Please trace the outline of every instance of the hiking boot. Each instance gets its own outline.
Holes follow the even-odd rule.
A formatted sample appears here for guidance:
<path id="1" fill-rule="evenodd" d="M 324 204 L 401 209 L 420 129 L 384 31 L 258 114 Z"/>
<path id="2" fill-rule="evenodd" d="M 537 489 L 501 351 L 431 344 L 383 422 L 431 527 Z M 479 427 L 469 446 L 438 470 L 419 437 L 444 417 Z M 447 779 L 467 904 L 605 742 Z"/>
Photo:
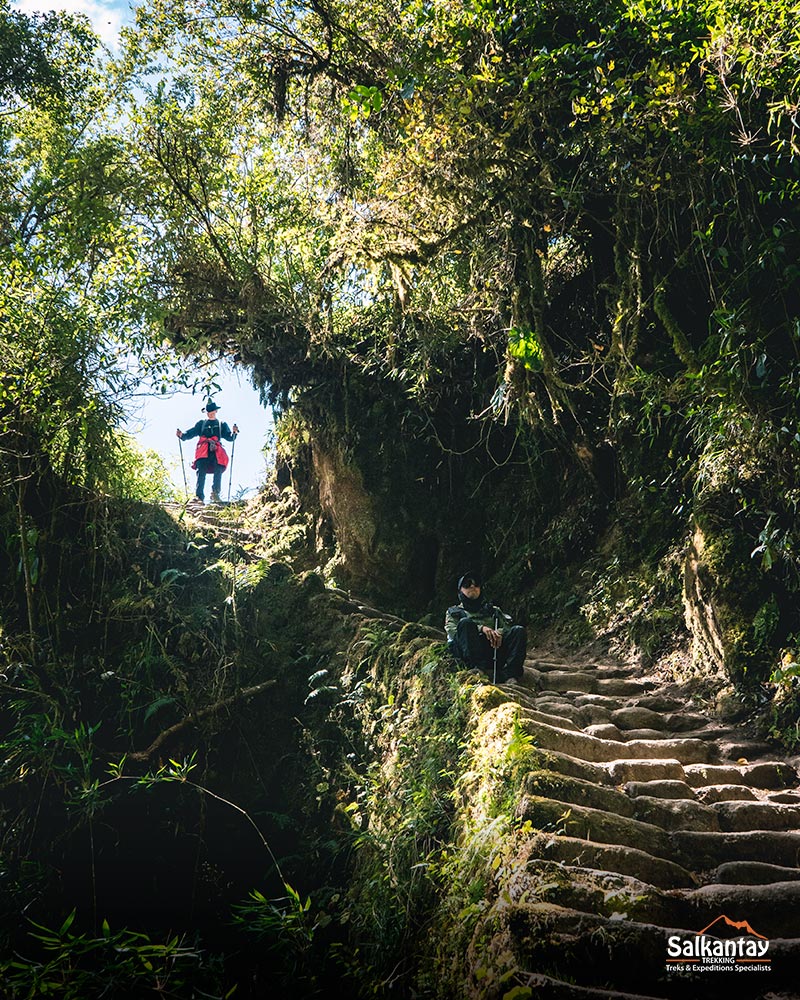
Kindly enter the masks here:
<path id="1" fill-rule="evenodd" d="M 503 682 L 506 686 L 519 687 L 523 686 L 521 678 L 516 676 L 512 676 Z"/>
<path id="2" fill-rule="evenodd" d="M 221 503 L 221 499 L 220 494 L 216 491 L 212 490 L 211 495 L 211 503 Z"/>

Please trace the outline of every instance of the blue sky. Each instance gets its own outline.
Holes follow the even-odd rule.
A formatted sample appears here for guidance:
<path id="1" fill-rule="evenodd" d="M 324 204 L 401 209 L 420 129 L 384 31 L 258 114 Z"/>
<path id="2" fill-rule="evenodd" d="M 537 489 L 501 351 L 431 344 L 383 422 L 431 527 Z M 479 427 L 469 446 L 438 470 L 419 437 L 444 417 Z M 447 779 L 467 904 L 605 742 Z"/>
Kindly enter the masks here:
<path id="1" fill-rule="evenodd" d="M 239 428 L 232 469 L 223 479 L 223 499 L 228 497 L 229 484 L 231 500 L 245 490 L 247 496 L 264 483 L 266 475 L 265 446 L 271 439 L 273 424 L 271 412 L 261 405 L 259 395 L 250 382 L 245 369 L 220 364 L 215 381 L 221 386 L 213 397 L 220 407 L 218 417 L 230 426 L 236 423 Z M 172 481 L 182 492 L 184 485 L 180 456 L 180 445 L 175 433 L 176 429 L 187 430 L 202 418 L 207 396 L 182 391 L 167 395 L 154 394 L 139 396 L 128 405 L 128 424 L 126 428 L 144 448 L 155 450 L 163 459 L 170 473 Z M 182 445 L 186 475 L 190 492 L 193 488 L 194 475 L 190 467 L 194 454 L 195 440 Z M 203 368 L 203 378 L 208 376 L 208 368 Z M 225 445 L 230 455 L 230 445 Z"/>
<path id="2" fill-rule="evenodd" d="M 87 15 L 95 30 L 103 42 L 112 49 L 116 47 L 121 26 L 132 21 L 131 5 L 126 2 L 104 2 L 104 0 L 18 0 L 13 5 L 16 9 L 28 14 L 45 12 L 53 10 Z"/>

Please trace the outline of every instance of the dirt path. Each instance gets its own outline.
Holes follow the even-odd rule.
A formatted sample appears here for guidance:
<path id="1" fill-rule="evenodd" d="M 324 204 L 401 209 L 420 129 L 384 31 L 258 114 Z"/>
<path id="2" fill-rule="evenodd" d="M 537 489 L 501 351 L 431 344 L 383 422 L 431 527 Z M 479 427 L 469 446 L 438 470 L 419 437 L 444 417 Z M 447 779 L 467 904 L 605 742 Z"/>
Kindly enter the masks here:
<path id="1" fill-rule="evenodd" d="M 529 983 L 534 998 L 652 997 L 661 998 L 800 998 L 800 790 L 796 766 L 767 745 L 742 736 L 742 727 L 724 726 L 693 707 L 680 686 L 642 675 L 636 668 L 531 658 L 526 665 L 524 687 L 505 689 L 521 706 L 525 726 L 542 752 L 541 770 L 531 771 L 517 814 L 535 829 L 508 876 L 500 902 L 503 945 L 512 949 L 518 968 L 533 970 Z M 670 962 L 681 972 L 667 970 L 669 937 L 678 937 L 681 947 L 712 947 L 711 934 L 751 943 L 770 939 L 765 959 L 741 961 L 724 972 L 701 972 L 684 960 Z M 705 946 L 697 935 L 713 923 Z"/>

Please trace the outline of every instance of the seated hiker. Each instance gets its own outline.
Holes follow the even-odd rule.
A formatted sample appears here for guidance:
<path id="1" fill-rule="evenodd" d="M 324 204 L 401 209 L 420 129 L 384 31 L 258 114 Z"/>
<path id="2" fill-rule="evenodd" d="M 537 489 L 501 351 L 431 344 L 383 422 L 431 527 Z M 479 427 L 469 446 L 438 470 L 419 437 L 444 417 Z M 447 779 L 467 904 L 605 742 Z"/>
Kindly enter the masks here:
<path id="1" fill-rule="evenodd" d="M 511 618 L 483 598 L 480 576 L 473 573 L 465 573 L 458 582 L 459 604 L 449 608 L 446 613 L 445 624 L 449 651 L 455 656 L 468 664 L 488 673 L 491 678 L 501 682 L 516 684 L 523 675 L 523 665 L 526 649 L 526 637 L 524 627 L 511 624 Z"/>
<path id="2" fill-rule="evenodd" d="M 207 474 L 213 475 L 211 499 L 215 504 L 220 502 L 221 482 L 223 473 L 230 460 L 221 443 L 221 438 L 232 442 L 238 434 L 238 427 L 234 423 L 232 431 L 225 422 L 220 422 L 217 418 L 218 405 L 212 400 L 208 400 L 205 408 L 206 418 L 198 421 L 192 429 L 182 432 L 179 428 L 175 433 L 180 440 L 199 437 L 192 468 L 197 471 L 196 497 L 200 502 L 204 501 L 205 482 Z"/>

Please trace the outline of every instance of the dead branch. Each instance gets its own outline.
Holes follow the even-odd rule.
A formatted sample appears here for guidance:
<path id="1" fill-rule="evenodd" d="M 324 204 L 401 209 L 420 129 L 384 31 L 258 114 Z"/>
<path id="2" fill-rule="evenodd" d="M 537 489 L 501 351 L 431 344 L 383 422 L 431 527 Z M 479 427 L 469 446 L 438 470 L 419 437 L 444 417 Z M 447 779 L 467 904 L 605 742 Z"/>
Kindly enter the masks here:
<path id="1" fill-rule="evenodd" d="M 275 685 L 277 681 L 272 679 L 255 686 L 244 689 L 233 695 L 189 715 L 179 722 L 165 730 L 157 736 L 147 749 L 130 753 L 129 759 L 143 761 L 147 760 L 166 742 L 178 733 L 203 719 L 216 714 L 239 701 L 247 699 Z"/>

